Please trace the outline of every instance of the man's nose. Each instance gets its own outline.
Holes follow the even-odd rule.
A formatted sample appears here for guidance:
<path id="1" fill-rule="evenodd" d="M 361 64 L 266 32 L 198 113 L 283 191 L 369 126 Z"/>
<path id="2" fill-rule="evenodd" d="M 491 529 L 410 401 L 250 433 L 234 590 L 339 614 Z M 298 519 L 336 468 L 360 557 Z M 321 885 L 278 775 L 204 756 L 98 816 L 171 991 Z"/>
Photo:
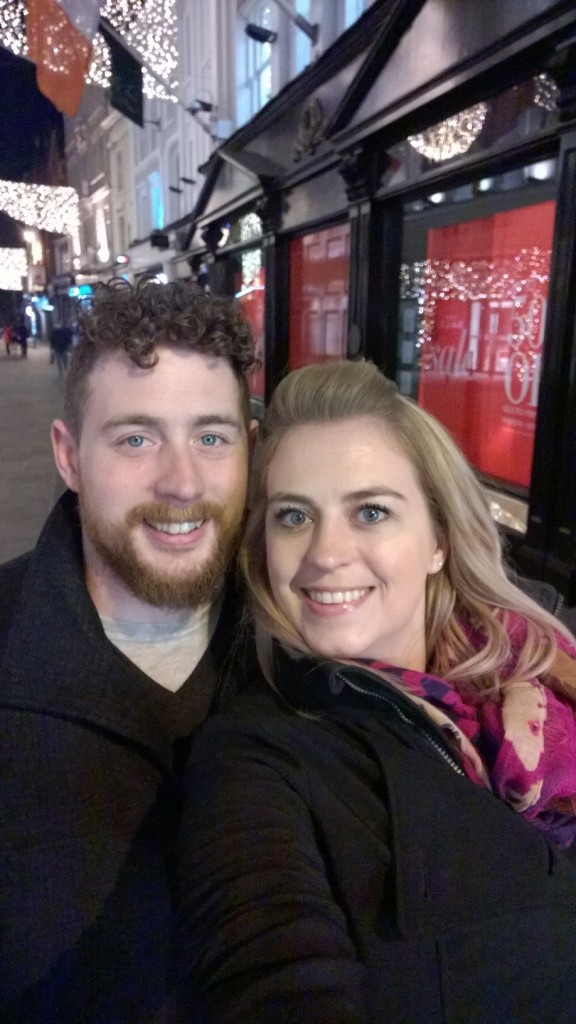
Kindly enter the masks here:
<path id="1" fill-rule="evenodd" d="M 205 490 L 204 476 L 198 463 L 197 455 L 190 444 L 165 444 L 159 458 L 157 476 L 155 482 L 156 493 L 165 500 L 171 499 L 189 503 L 196 501 L 203 497 Z"/>

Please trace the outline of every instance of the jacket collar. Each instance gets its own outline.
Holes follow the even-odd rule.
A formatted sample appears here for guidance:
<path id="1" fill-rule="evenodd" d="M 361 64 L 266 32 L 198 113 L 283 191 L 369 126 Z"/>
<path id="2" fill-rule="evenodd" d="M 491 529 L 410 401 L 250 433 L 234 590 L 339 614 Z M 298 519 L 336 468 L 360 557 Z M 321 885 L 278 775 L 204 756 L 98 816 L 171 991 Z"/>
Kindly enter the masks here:
<path id="1" fill-rule="evenodd" d="M 167 767 L 172 763 L 172 745 L 159 728 L 155 705 L 165 699 L 162 691 L 136 666 L 108 641 L 85 585 L 81 533 L 76 495 L 67 491 L 59 500 L 47 521 L 34 551 L 30 554 L 19 605 L 13 617 L 2 660 L 0 703 L 82 722 L 110 731 L 145 747 L 155 760 Z M 235 602 L 228 592 L 222 618 L 228 620 Z M 216 636 L 220 636 L 220 646 L 224 647 L 219 623 Z M 221 667 L 217 656 L 215 668 Z"/>
<path id="2" fill-rule="evenodd" d="M 349 721 L 360 718 L 365 728 L 378 730 L 383 719 L 391 730 L 406 737 L 406 729 L 421 739 L 425 735 L 453 761 L 454 752 L 442 730 L 407 696 L 381 676 L 362 666 L 314 658 L 274 644 L 274 676 L 276 688 L 285 701 L 293 707 L 314 714 L 329 714 Z M 431 753 L 430 745 L 423 745 L 426 752 Z"/>

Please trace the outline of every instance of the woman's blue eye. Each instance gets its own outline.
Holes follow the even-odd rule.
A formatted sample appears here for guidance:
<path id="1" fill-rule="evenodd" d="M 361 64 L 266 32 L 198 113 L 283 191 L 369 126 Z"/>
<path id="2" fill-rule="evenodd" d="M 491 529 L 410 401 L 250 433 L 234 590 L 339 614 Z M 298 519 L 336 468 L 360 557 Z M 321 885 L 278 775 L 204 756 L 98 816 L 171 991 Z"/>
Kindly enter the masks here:
<path id="1" fill-rule="evenodd" d="M 387 518 L 388 514 L 387 510 L 377 506 L 364 506 L 359 511 L 359 518 L 364 523 L 371 524 L 380 522 Z"/>
<path id="2" fill-rule="evenodd" d="M 221 443 L 222 439 L 219 435 L 213 434 L 205 434 L 200 438 L 202 446 L 210 447 L 214 447 Z"/>
<path id="3" fill-rule="evenodd" d="M 298 509 L 284 509 L 279 512 L 276 518 L 282 525 L 290 527 L 298 527 L 304 524 L 308 518 L 304 512 Z"/>

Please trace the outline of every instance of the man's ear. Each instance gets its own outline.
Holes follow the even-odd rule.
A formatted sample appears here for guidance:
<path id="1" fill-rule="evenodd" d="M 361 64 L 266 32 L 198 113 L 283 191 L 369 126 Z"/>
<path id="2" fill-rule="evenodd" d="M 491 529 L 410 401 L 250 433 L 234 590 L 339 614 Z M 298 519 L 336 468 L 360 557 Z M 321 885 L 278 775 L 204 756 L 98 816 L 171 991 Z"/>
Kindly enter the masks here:
<path id="1" fill-rule="evenodd" d="M 252 451 L 254 447 L 260 425 L 260 421 L 256 418 L 250 420 L 248 433 L 249 447 L 250 451 Z"/>
<path id="2" fill-rule="evenodd" d="M 59 473 L 69 489 L 77 492 L 79 488 L 78 445 L 66 424 L 61 420 L 55 420 L 52 425 L 51 432 L 51 440 L 55 462 Z"/>

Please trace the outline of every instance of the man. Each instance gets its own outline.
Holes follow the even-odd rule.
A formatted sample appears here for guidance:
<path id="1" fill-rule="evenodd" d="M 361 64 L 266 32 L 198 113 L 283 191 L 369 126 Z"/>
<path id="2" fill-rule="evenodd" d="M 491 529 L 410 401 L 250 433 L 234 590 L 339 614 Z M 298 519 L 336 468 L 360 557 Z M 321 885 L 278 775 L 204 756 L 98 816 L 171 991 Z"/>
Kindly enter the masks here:
<path id="1" fill-rule="evenodd" d="M 59 375 L 63 376 L 67 370 L 69 353 L 72 343 L 72 332 L 71 328 L 63 325 L 56 325 L 52 331 L 50 345 L 52 355 L 57 367 Z"/>
<path id="2" fill-rule="evenodd" d="M 21 1024 L 142 1024 L 167 1020 L 173 982 L 170 952 L 175 898 L 173 855 L 179 812 L 179 782 L 192 729 L 238 687 L 233 650 L 240 603 L 226 574 L 235 554 L 246 494 L 249 409 L 246 375 L 255 361 L 248 326 L 227 302 L 196 295 L 183 283 L 149 284 L 140 289 L 102 287 L 83 322 L 66 381 L 65 416 L 51 428 L 55 463 L 68 488 L 48 519 L 35 550 L 0 569 L 0 1021 Z"/>

